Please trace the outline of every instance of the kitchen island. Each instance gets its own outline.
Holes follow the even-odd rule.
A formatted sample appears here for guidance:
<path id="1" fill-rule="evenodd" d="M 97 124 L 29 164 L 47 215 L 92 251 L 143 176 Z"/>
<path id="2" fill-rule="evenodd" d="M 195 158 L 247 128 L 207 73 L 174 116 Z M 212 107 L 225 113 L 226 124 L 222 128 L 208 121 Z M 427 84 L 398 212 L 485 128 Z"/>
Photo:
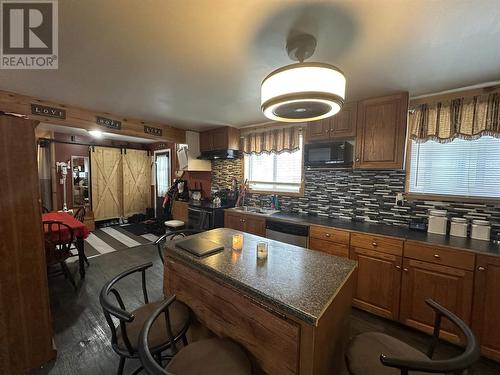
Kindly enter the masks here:
<path id="1" fill-rule="evenodd" d="M 248 352 L 257 366 L 265 373 L 276 374 L 337 374 L 343 366 L 343 349 L 349 333 L 349 316 L 352 302 L 354 261 L 337 257 L 226 228 L 220 228 L 196 235 L 224 246 L 224 251 L 200 259 L 177 247 L 173 241 L 166 243 L 165 260 L 164 291 L 166 295 L 174 294 L 192 309 L 196 318 L 210 330 L 220 336 L 229 337 L 242 345 Z M 268 258 L 263 261 L 256 258 L 256 244 L 260 241 L 267 241 L 269 248 Z M 231 250 L 232 238 L 234 233 L 243 233 L 243 250 Z"/>

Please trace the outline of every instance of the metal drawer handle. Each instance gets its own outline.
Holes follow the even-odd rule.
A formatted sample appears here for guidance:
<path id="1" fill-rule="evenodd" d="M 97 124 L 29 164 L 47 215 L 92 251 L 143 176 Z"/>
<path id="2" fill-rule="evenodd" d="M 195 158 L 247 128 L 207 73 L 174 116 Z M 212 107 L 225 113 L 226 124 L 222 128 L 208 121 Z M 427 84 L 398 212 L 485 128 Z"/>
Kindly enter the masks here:
<path id="1" fill-rule="evenodd" d="M 396 269 L 400 270 L 401 268 L 401 266 L 397 265 L 396 264 Z"/>
<path id="2" fill-rule="evenodd" d="M 436 259 L 440 259 L 440 255 L 438 254 L 434 254 L 434 256 Z"/>
<path id="3" fill-rule="evenodd" d="M 325 234 L 326 237 L 330 237 L 331 235 L 328 233 Z"/>
<path id="4" fill-rule="evenodd" d="M 479 266 L 478 269 L 478 271 L 484 271 L 487 269 L 485 267 Z"/>
<path id="5" fill-rule="evenodd" d="M 403 271 L 407 272 L 410 270 L 408 268 L 404 268 Z"/>
<path id="6" fill-rule="evenodd" d="M 377 242 L 373 241 L 375 242 L 372 242 L 372 246 L 376 247 L 377 246 L 378 246 Z"/>

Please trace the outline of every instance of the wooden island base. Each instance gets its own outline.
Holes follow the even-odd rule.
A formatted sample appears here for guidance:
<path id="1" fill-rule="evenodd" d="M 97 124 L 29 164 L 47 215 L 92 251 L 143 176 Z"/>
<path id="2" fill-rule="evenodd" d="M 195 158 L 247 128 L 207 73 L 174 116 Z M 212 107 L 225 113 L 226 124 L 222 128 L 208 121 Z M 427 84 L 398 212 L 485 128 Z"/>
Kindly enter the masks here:
<path id="1" fill-rule="evenodd" d="M 186 262 L 167 256 L 165 267 L 164 294 L 169 295 L 175 294 L 178 299 L 189 306 L 198 320 L 217 335 L 230 338 L 242 345 L 248 352 L 257 366 L 262 372 L 272 374 L 340 374 L 344 364 L 343 354 L 349 332 L 349 318 L 351 307 L 353 288 L 353 277 L 351 273 L 318 320 L 315 324 L 300 319 L 270 304 L 259 301 L 220 278 L 208 274 L 193 267 Z"/>

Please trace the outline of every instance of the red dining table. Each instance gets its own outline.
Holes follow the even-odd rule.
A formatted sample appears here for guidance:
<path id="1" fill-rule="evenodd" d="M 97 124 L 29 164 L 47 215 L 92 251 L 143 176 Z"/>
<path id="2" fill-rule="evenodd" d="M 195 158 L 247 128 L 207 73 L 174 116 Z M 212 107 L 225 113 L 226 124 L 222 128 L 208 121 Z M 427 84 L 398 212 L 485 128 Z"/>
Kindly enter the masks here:
<path id="1" fill-rule="evenodd" d="M 78 252 L 79 264 L 79 270 L 82 280 L 85 276 L 85 266 L 84 239 L 89 236 L 90 232 L 86 225 L 73 217 L 69 214 L 65 212 L 50 212 L 48 213 L 42 214 L 42 221 L 58 221 L 63 223 L 69 226 L 73 230 L 76 240 L 76 248 Z M 61 231 L 65 230 L 69 232 L 65 227 L 61 227 Z M 48 228 L 44 226 L 45 233 L 47 233 Z M 64 238 L 65 234 L 61 232 L 61 237 Z"/>

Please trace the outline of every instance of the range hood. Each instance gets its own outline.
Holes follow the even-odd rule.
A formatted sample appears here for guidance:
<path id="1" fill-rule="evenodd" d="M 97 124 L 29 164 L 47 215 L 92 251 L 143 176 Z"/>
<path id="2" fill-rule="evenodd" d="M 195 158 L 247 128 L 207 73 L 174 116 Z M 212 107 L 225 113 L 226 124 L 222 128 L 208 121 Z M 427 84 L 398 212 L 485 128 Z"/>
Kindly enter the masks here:
<path id="1" fill-rule="evenodd" d="M 199 158 L 197 159 L 206 160 L 227 159 L 236 159 L 241 158 L 241 154 L 239 150 L 229 149 L 226 150 L 217 150 L 201 152 L 201 155 L 197 157 Z"/>

